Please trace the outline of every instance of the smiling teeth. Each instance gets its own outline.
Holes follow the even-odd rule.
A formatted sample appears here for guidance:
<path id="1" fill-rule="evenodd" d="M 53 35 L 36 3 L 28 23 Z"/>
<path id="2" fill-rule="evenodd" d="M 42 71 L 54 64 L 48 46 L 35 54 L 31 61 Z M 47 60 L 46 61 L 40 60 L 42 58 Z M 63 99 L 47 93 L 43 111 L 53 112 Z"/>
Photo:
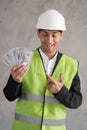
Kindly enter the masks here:
<path id="1" fill-rule="evenodd" d="M 48 45 L 46 46 L 51 47 L 53 45 Z"/>

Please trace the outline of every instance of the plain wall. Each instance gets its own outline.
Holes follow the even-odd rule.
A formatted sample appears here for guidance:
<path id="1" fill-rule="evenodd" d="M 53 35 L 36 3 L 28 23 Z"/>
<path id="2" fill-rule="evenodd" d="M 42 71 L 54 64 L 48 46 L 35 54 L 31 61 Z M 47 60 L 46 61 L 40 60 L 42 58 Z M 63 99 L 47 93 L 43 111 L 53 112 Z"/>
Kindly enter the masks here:
<path id="1" fill-rule="evenodd" d="M 38 17 L 42 12 L 48 9 L 56 9 L 61 13 L 63 14 L 66 20 L 67 32 L 66 30 L 64 38 L 59 45 L 59 50 L 65 54 L 70 56 L 78 60 L 79 62 L 79 73 L 81 80 L 81 89 L 83 96 L 83 102 L 81 106 L 77 109 L 67 109 L 67 118 L 66 122 L 67 130 L 86 130 L 87 128 L 87 100 L 86 102 L 87 96 L 87 87 L 86 89 L 87 81 L 87 55 L 86 57 L 87 51 L 87 0 L 0 0 L 0 130 L 11 130 L 12 123 L 14 116 L 14 110 L 16 101 L 11 102 L 7 101 L 3 94 L 3 89 L 6 83 L 10 73 L 10 67 L 6 66 L 2 61 L 2 59 L 3 55 L 11 49 L 17 47 L 25 47 L 31 50 L 37 48 L 40 44 L 40 43 L 37 37 L 36 30 L 35 28 Z"/>

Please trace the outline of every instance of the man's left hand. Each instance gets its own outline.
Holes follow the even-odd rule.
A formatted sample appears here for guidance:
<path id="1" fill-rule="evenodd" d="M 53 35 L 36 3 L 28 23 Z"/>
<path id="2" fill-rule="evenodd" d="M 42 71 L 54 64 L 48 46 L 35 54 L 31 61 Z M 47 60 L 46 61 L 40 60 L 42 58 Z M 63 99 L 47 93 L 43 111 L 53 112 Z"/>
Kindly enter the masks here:
<path id="1" fill-rule="evenodd" d="M 51 92 L 55 94 L 59 92 L 63 86 L 64 85 L 64 81 L 61 73 L 60 75 L 59 79 L 60 78 L 59 82 L 55 81 L 52 77 L 47 74 L 46 73 L 47 81 L 47 89 Z"/>

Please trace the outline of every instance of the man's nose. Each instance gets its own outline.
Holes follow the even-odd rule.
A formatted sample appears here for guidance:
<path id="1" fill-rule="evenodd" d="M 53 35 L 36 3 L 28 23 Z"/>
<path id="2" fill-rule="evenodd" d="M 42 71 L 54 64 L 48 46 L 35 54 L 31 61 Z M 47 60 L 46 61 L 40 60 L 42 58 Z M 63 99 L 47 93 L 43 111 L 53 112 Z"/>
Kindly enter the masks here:
<path id="1" fill-rule="evenodd" d="M 53 41 L 53 37 L 50 35 L 49 34 L 47 41 L 49 42 L 47 43 L 52 43 Z"/>

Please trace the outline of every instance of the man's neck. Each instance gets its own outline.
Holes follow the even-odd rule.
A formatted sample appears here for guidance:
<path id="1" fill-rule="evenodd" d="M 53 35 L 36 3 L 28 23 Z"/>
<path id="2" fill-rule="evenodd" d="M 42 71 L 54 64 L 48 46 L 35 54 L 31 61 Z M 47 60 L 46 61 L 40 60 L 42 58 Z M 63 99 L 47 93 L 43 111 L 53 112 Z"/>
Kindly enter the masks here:
<path id="1" fill-rule="evenodd" d="M 48 58 L 50 60 L 57 54 L 58 50 L 56 50 L 56 51 L 52 53 L 48 53 L 44 52 L 42 48 L 40 48 L 41 50 Z"/>

